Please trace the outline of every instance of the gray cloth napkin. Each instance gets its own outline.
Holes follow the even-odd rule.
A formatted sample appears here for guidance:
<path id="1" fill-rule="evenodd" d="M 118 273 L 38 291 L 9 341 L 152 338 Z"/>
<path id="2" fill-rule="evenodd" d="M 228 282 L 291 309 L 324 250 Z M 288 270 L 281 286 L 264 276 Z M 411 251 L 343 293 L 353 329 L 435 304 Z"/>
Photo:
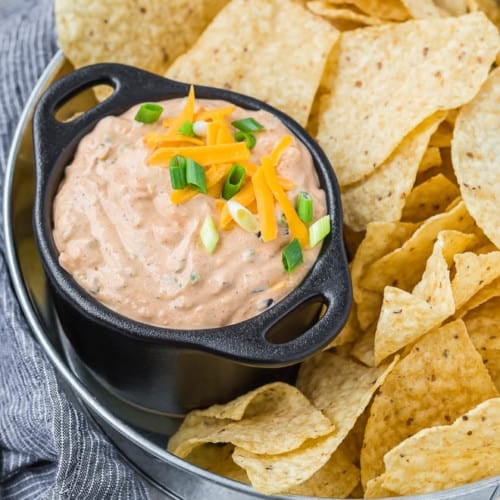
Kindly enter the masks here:
<path id="1" fill-rule="evenodd" d="M 57 380 L 52 366 L 32 336 L 16 301 L 9 279 L 4 259 L 3 233 L 0 238 L 0 484 L 0 500 L 41 499 L 143 499 L 148 497 L 144 486 L 136 473 L 129 468 L 103 434 L 98 430 L 68 401 Z M 54 30 L 52 0 L 18 1 L 8 7 L 0 1 L 0 185 L 2 189 L 7 156 L 14 130 L 23 107 L 37 79 L 57 49 Z"/>

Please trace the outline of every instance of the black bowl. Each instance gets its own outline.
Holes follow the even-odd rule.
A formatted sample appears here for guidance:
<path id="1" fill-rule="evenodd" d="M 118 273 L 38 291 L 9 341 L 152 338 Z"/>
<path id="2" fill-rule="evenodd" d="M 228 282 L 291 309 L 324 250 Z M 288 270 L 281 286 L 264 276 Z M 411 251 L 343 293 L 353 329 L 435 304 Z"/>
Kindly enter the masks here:
<path id="1" fill-rule="evenodd" d="M 339 188 L 330 163 L 315 141 L 291 118 L 261 101 L 226 90 L 195 85 L 196 97 L 225 100 L 247 109 L 262 109 L 278 117 L 307 148 L 312 156 L 322 188 L 325 192 L 332 230 L 324 242 L 316 263 L 299 286 L 274 306 L 251 319 L 221 328 L 190 330 L 181 330 L 152 326 L 129 319 L 109 309 L 87 294 L 59 264 L 58 253 L 53 238 L 52 204 L 66 166 L 70 163 L 79 142 L 104 116 L 121 114 L 137 103 L 185 97 L 190 85 L 169 80 L 135 68 L 116 64 L 98 64 L 77 70 L 53 84 L 40 99 L 35 112 L 33 129 L 36 176 L 36 188 L 33 221 L 35 235 L 41 259 L 52 289 L 57 310 L 65 332 L 79 356 L 106 386 L 129 402 L 154 411 L 180 416 L 190 409 L 228 400 L 260 384 L 274 380 L 292 381 L 298 363 L 322 348 L 336 336 L 345 322 L 351 305 L 351 285 L 342 236 L 342 216 Z M 112 96 L 72 121 L 64 124 L 55 118 L 56 111 L 73 96 L 97 84 L 109 84 L 115 89 Z"/>

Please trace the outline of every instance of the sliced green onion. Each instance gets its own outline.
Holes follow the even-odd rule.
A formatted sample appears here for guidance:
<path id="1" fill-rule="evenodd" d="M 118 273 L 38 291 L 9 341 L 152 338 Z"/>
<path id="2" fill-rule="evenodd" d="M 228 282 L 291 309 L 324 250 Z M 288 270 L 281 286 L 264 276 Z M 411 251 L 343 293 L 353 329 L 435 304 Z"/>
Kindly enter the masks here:
<path id="1" fill-rule="evenodd" d="M 306 224 L 311 222 L 313 218 L 313 200 L 310 194 L 306 192 L 300 192 L 297 199 L 297 205 L 296 210 L 299 217 Z"/>
<path id="2" fill-rule="evenodd" d="M 206 136 L 207 134 L 207 122 L 202 120 L 193 123 L 193 131 L 196 136 Z"/>
<path id="3" fill-rule="evenodd" d="M 195 137 L 195 135 L 192 122 L 186 121 L 179 127 L 178 132 L 178 133 L 182 135 L 191 137 Z"/>
<path id="4" fill-rule="evenodd" d="M 139 122 L 150 124 L 156 122 L 160 117 L 163 111 L 163 107 L 157 104 L 151 103 L 146 103 L 141 105 L 134 119 Z"/>
<path id="5" fill-rule="evenodd" d="M 253 118 L 246 118 L 238 120 L 232 122 L 232 125 L 239 130 L 243 132 L 258 132 L 264 130 L 263 126 Z"/>
<path id="6" fill-rule="evenodd" d="M 219 239 L 219 234 L 216 226 L 211 216 L 207 215 L 201 228 L 200 235 L 202 243 L 205 248 L 209 253 L 213 253 L 218 243 Z"/>
<path id="7" fill-rule="evenodd" d="M 169 166 L 169 170 L 172 187 L 174 189 L 184 189 L 187 185 L 187 177 L 186 158 L 179 155 L 175 155 L 170 161 Z"/>
<path id="8" fill-rule="evenodd" d="M 246 171 L 244 167 L 238 164 L 234 164 L 229 171 L 228 175 L 225 181 L 222 192 L 222 197 L 227 200 L 231 198 L 240 191 L 241 187 L 246 175 Z"/>
<path id="9" fill-rule="evenodd" d="M 315 246 L 320 242 L 330 233 L 331 229 L 331 224 L 329 215 L 327 214 L 319 219 L 315 222 L 309 227 L 309 243 L 311 248 Z"/>
<path id="10" fill-rule="evenodd" d="M 245 142 L 248 149 L 252 149 L 255 145 L 256 143 L 256 139 L 253 134 L 246 132 L 239 131 L 235 133 L 234 137 L 237 142 Z"/>
<path id="11" fill-rule="evenodd" d="M 303 262 L 303 256 L 301 247 L 297 238 L 294 238 L 283 251 L 282 256 L 282 260 L 284 268 L 287 273 L 291 273 L 297 266 Z"/>
<path id="12" fill-rule="evenodd" d="M 202 193 L 207 194 L 206 178 L 204 170 L 202 166 L 190 158 L 186 158 L 186 179 L 189 186 Z"/>
<path id="13" fill-rule="evenodd" d="M 231 200 L 227 201 L 227 207 L 232 218 L 240 227 L 248 232 L 252 232 L 253 233 L 257 232 L 258 228 L 257 220 L 253 214 L 245 207 L 239 203 Z"/>

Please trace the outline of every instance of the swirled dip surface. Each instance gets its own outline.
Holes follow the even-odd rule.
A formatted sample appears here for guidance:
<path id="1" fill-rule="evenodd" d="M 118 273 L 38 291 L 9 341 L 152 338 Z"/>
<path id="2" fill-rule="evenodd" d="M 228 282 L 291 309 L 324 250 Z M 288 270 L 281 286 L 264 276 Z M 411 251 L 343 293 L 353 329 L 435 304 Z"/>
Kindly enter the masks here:
<path id="1" fill-rule="evenodd" d="M 67 168 L 54 203 L 54 236 L 60 263 L 94 298 L 124 316 L 146 323 L 183 329 L 216 327 L 235 323 L 256 315 L 284 297 L 299 284 L 315 261 L 321 245 L 304 251 L 304 262 L 288 275 L 282 265 L 282 250 L 290 241 L 286 226 L 279 225 L 278 238 L 266 243 L 235 225 L 234 229 L 220 232 L 220 240 L 215 253 L 209 254 L 201 245 L 199 233 L 204 219 L 209 214 L 217 221 L 219 216 L 215 198 L 200 193 L 183 204 L 174 205 L 170 200 L 171 184 L 167 168 L 146 166 L 146 161 L 151 152 L 143 143 L 144 134 L 153 131 L 162 131 L 161 120 L 152 126 L 135 122 L 136 106 L 121 116 L 104 118 L 80 143 L 73 161 Z M 295 137 L 293 144 L 285 150 L 277 167 L 278 174 L 294 181 L 296 188 L 286 194 L 294 202 L 299 191 L 306 191 L 312 195 L 314 202 L 314 220 L 326 213 L 325 193 L 320 189 L 310 154 Z M 278 119 L 263 111 L 252 112 L 237 108 L 228 120 L 253 117 L 265 127 L 251 153 L 251 161 L 257 163 L 272 150 L 283 136 L 290 133 Z M 161 102 L 164 109 L 162 118 L 178 115 L 186 99 Z M 221 102 L 197 100 L 197 108 L 214 109 L 228 104 Z"/>

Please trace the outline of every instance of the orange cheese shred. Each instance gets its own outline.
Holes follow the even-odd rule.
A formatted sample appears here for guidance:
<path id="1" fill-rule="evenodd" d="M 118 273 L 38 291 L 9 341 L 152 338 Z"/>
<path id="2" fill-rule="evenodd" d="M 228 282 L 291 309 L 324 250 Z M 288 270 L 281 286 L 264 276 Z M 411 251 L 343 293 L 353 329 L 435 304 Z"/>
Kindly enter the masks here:
<path id="1" fill-rule="evenodd" d="M 257 172 L 260 167 L 257 165 L 249 161 L 243 161 L 245 162 L 241 162 L 241 164 L 245 169 L 246 174 L 251 177 Z"/>
<path id="2" fill-rule="evenodd" d="M 267 183 L 272 193 L 282 210 L 286 218 L 292 239 L 296 237 L 303 248 L 307 248 L 309 239 L 307 227 L 298 216 L 291 202 L 286 195 L 282 187 L 280 186 L 278 177 L 276 173 L 275 166 L 272 159 L 273 155 L 269 157 L 265 157 L 262 159 L 263 169 Z"/>
<path id="3" fill-rule="evenodd" d="M 161 134 L 154 132 L 150 132 L 144 136 L 143 140 L 145 145 L 151 149 L 155 149 L 159 147 L 170 146 L 177 146 L 193 144 L 196 145 L 204 145 L 203 141 L 197 138 L 188 136 L 184 136 L 180 134 L 176 134 L 170 137 L 165 134 Z"/>
<path id="4" fill-rule="evenodd" d="M 260 167 L 249 161 L 241 162 L 241 164 L 245 169 L 248 176 L 253 177 L 256 173 Z M 279 183 L 284 190 L 287 191 L 295 189 L 296 185 L 292 180 L 279 176 L 278 175 Z"/>
<path id="5" fill-rule="evenodd" d="M 194 189 L 189 187 L 185 187 L 187 188 L 173 190 L 170 195 L 170 199 L 172 203 L 177 204 L 185 203 L 192 198 L 199 192 Z"/>
<path id="6" fill-rule="evenodd" d="M 147 161 L 147 164 L 151 166 L 160 166 L 167 167 L 171 159 L 176 155 L 180 155 L 190 158 L 203 166 L 206 166 L 219 163 L 231 163 L 249 160 L 250 152 L 244 143 L 236 143 L 232 144 L 222 144 L 206 146 L 180 147 L 165 147 L 156 149 Z"/>
<path id="7" fill-rule="evenodd" d="M 176 133 L 183 123 L 188 122 L 193 122 L 195 105 L 195 100 L 194 87 L 191 85 L 186 103 L 183 109 L 179 115 L 173 120 L 167 118 L 163 123 L 164 127 L 168 127 L 167 136 L 171 137 L 178 134 Z"/>
<path id="8" fill-rule="evenodd" d="M 281 157 L 285 150 L 292 144 L 293 140 L 292 136 L 286 135 L 280 141 L 276 147 L 275 147 L 270 156 L 271 163 L 275 166 L 278 164 Z"/>
<path id="9" fill-rule="evenodd" d="M 253 176 L 252 179 L 259 218 L 262 240 L 265 242 L 274 240 L 277 236 L 277 224 L 275 214 L 275 207 L 273 194 L 267 184 L 263 169 L 259 169 Z"/>
<path id="10" fill-rule="evenodd" d="M 226 106 L 221 108 L 208 110 L 202 110 L 195 114 L 195 121 L 201 120 L 206 121 L 212 121 L 220 117 L 225 117 L 230 115 L 236 110 L 236 106 Z"/>
<path id="11" fill-rule="evenodd" d="M 224 184 L 224 180 L 222 179 L 209 188 L 207 185 L 208 195 L 209 196 L 215 198 L 219 198 L 221 195 L 222 189 Z"/>
<path id="12" fill-rule="evenodd" d="M 222 180 L 227 176 L 232 165 L 230 164 L 221 164 L 219 165 L 214 165 L 206 170 L 206 183 L 208 188 L 209 188 L 218 183 Z"/>
<path id="13" fill-rule="evenodd" d="M 248 207 L 253 203 L 255 199 L 255 195 L 253 185 L 251 182 L 246 182 L 240 191 L 230 199 L 246 207 Z M 230 223 L 232 222 L 232 218 L 227 207 L 227 203 L 222 210 L 220 220 L 220 225 L 221 229 L 226 230 L 230 228 Z"/>
<path id="14" fill-rule="evenodd" d="M 209 122 L 207 125 L 206 145 L 208 146 L 217 144 L 217 139 L 219 128 L 220 127 L 219 122 L 215 121 L 217 122 Z"/>
<path id="15" fill-rule="evenodd" d="M 232 144 L 236 143 L 236 142 L 226 121 L 223 116 L 219 116 L 215 120 L 219 125 L 217 140 L 217 144 Z"/>

